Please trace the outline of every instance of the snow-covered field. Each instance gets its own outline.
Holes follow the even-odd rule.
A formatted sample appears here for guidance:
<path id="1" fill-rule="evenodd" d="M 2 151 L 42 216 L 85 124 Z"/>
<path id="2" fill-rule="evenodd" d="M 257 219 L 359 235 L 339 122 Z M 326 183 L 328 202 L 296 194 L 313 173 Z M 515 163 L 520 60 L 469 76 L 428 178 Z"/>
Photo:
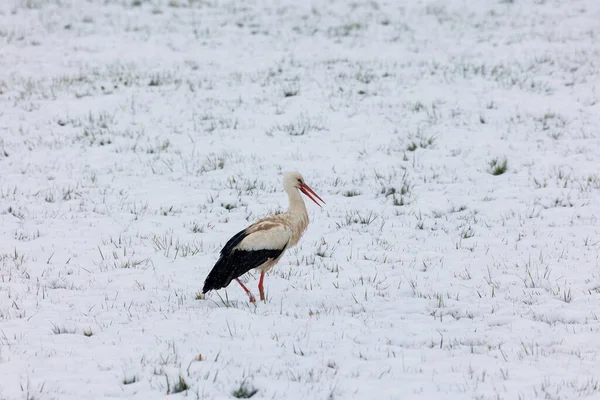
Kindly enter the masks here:
<path id="1" fill-rule="evenodd" d="M 0 7 L 0 399 L 189 398 L 337 399 L 563 399 L 600 396 L 600 229 L 600 2 L 593 0 L 314 1 L 90 0 L 6 0 Z M 308 203 L 311 224 L 299 246 L 289 251 L 266 279 L 267 303 L 252 304 L 238 285 L 202 296 L 202 284 L 227 239 L 254 220 L 288 207 L 280 181 L 286 170 L 297 170 L 327 203 L 323 209 Z M 243 278 L 256 293 L 257 273 Z"/>

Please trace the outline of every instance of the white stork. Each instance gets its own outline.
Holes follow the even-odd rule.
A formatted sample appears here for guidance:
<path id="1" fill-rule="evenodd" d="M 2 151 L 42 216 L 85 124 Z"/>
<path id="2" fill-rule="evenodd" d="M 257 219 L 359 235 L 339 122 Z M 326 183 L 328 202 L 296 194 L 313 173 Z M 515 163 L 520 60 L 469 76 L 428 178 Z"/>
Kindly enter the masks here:
<path id="1" fill-rule="evenodd" d="M 294 172 L 286 172 L 283 179 L 283 185 L 289 199 L 289 209 L 284 213 L 273 216 L 269 216 L 259 220 L 233 236 L 222 249 L 218 260 L 204 282 L 203 293 L 227 287 L 234 278 L 248 295 L 251 303 L 256 301 L 252 293 L 238 278 L 252 269 L 257 269 L 261 271 L 258 287 L 260 295 L 260 300 L 264 301 L 263 281 L 265 273 L 277 264 L 285 250 L 297 244 L 308 225 L 309 221 L 306 206 L 299 192 L 300 191 L 318 205 L 321 206 L 313 196 L 325 203 L 305 182 L 301 174 Z"/>

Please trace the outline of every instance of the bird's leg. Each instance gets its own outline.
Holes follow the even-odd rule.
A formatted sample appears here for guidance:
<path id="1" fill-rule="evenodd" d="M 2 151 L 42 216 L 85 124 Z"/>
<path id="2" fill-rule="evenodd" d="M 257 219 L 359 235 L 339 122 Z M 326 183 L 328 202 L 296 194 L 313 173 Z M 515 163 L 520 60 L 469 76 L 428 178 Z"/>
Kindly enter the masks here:
<path id="1" fill-rule="evenodd" d="M 253 303 L 257 302 L 255 298 L 249 289 L 237 278 L 236 279 L 237 283 L 238 282 L 249 297 L 249 301 Z"/>
<path id="2" fill-rule="evenodd" d="M 265 273 L 264 271 L 261 271 L 260 279 L 259 280 L 258 287 L 260 295 L 260 300 L 263 301 L 265 300 L 263 286 L 263 284 Z"/>

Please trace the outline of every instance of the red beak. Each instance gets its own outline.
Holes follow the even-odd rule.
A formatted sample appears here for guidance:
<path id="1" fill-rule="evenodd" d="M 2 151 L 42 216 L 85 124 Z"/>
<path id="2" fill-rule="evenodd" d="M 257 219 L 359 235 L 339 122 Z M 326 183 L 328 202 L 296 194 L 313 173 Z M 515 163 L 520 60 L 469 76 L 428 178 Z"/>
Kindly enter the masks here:
<path id="1" fill-rule="evenodd" d="M 300 187 L 300 191 L 301 191 L 316 204 L 320 207 L 323 207 L 312 196 L 313 195 L 318 199 L 324 204 L 325 204 L 324 200 L 321 199 L 309 186 L 305 184 L 301 184 Z"/>

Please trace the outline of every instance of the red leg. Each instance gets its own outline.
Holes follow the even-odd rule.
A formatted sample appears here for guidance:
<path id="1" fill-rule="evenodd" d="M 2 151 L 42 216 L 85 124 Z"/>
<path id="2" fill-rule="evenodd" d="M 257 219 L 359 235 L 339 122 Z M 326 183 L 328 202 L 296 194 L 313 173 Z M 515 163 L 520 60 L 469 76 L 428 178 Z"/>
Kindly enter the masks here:
<path id="1" fill-rule="evenodd" d="M 260 300 L 263 301 L 265 300 L 263 286 L 263 284 L 265 273 L 264 271 L 261 271 L 260 279 L 259 280 L 258 287 L 260 295 Z"/>
<path id="2" fill-rule="evenodd" d="M 253 303 L 256 302 L 255 298 L 248 288 L 237 278 L 236 279 L 237 283 L 238 282 L 249 297 L 249 301 Z"/>

